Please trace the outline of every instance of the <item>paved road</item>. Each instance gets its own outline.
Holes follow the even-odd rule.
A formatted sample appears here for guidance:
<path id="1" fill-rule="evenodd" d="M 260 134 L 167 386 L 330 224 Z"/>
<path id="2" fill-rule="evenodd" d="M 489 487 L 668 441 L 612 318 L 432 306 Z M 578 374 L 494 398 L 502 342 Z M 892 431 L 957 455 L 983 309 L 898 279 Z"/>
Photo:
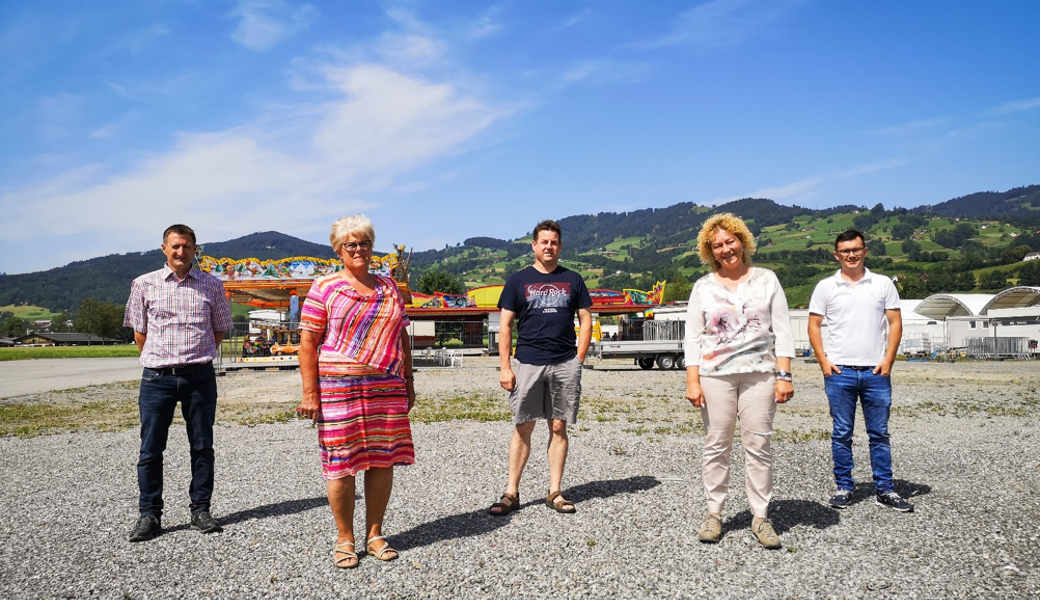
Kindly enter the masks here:
<path id="1" fill-rule="evenodd" d="M 0 399 L 30 394 L 138 379 L 141 374 L 141 367 L 136 357 L 120 357 L 118 358 L 79 358 L 22 360 L 0 362 Z"/>

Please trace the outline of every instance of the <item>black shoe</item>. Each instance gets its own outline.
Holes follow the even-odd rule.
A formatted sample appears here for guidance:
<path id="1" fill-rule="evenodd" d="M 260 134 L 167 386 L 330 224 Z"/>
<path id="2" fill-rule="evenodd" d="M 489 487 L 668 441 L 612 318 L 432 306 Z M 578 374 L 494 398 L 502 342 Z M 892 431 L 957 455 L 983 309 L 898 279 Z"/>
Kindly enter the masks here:
<path id="1" fill-rule="evenodd" d="M 889 507 L 901 512 L 913 512 L 914 506 L 902 498 L 895 492 L 888 492 L 890 493 L 877 494 L 876 499 L 877 504 Z"/>
<path id="2" fill-rule="evenodd" d="M 211 515 L 206 509 L 193 514 L 191 520 L 191 528 L 199 531 L 204 534 L 222 531 L 222 527 Z"/>
<path id="3" fill-rule="evenodd" d="M 839 509 L 847 508 L 851 503 L 852 495 L 852 491 L 839 489 L 830 500 L 829 503 L 832 508 Z"/>
<path id="4" fill-rule="evenodd" d="M 130 542 L 138 542 L 150 540 L 158 536 L 162 531 L 161 523 L 159 518 L 149 514 L 145 514 L 140 516 L 128 538 Z"/>

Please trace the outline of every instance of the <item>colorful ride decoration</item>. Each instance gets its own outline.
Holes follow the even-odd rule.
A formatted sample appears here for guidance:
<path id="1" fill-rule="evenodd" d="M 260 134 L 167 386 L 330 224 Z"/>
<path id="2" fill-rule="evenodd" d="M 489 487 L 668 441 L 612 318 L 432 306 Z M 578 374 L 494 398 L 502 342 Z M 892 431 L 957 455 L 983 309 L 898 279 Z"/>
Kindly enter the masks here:
<path id="1" fill-rule="evenodd" d="M 198 259 L 198 267 L 221 280 L 231 302 L 263 308 L 285 308 L 290 306 L 293 296 L 305 297 L 314 279 L 337 272 L 343 268 L 340 260 L 309 257 L 295 257 L 273 260 L 262 260 L 255 258 L 233 259 L 202 256 Z M 396 253 L 380 257 L 374 255 L 369 270 L 376 274 L 392 277 L 396 282 L 407 305 L 412 301 L 407 285 L 407 270 L 411 255 L 405 256 L 405 246 L 395 246 Z"/>
<path id="2" fill-rule="evenodd" d="M 642 304 L 661 305 L 663 302 L 663 296 L 666 283 L 664 280 L 656 283 L 652 291 L 648 292 L 634 289 L 624 289 L 623 292 L 628 295 L 634 304 Z"/>
<path id="3" fill-rule="evenodd" d="M 476 287 L 467 290 L 466 294 L 473 301 L 475 306 L 482 307 L 497 307 L 504 285 L 499 284 Z"/>
<path id="4" fill-rule="evenodd" d="M 263 308 L 290 308 L 294 296 L 301 299 L 306 296 L 314 279 L 342 270 L 342 264 L 339 260 L 308 257 L 294 257 L 275 260 L 214 258 L 202 255 L 198 260 L 199 267 L 222 281 L 231 302 Z M 370 272 L 394 278 L 401 292 L 405 303 L 409 310 L 420 314 L 424 311 L 492 312 L 496 309 L 504 285 L 490 285 L 473 288 L 462 294 L 423 294 L 410 292 L 407 285 L 411 254 L 405 255 L 405 245 L 395 245 L 396 253 L 383 256 L 373 256 Z M 594 311 L 607 311 L 618 314 L 629 312 L 628 307 L 643 310 L 661 304 L 665 282 L 658 282 L 651 292 L 627 289 L 622 292 L 602 289 L 590 290 Z"/>
<path id="5" fill-rule="evenodd" d="M 254 258 L 247 258 L 237 260 L 202 256 L 199 260 L 199 268 L 224 281 L 241 281 L 308 280 L 336 272 L 342 268 L 342 263 L 334 259 L 322 259 L 310 257 L 294 257 L 276 260 L 261 260 Z"/>
<path id="6" fill-rule="evenodd" d="M 410 307 L 419 309 L 430 308 L 436 309 L 453 308 L 464 308 L 477 306 L 476 302 L 470 297 L 464 294 L 445 294 L 438 292 L 431 294 L 424 294 L 416 292 L 411 294 L 412 300 Z"/>

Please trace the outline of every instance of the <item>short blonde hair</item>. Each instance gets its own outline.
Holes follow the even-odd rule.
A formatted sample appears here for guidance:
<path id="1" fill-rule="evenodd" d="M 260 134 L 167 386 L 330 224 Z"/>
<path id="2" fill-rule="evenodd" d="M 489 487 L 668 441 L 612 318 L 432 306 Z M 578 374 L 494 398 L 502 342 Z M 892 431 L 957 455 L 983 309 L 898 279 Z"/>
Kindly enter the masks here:
<path id="1" fill-rule="evenodd" d="M 723 213 L 712 216 L 705 221 L 698 236 L 698 251 L 702 263 L 709 265 L 712 271 L 717 271 L 721 265 L 714 257 L 712 250 L 712 241 L 719 230 L 724 230 L 732 234 L 739 239 L 743 247 L 742 260 L 744 264 L 751 265 L 751 257 L 755 251 L 755 244 L 753 236 L 743 220 L 730 213 Z"/>
<path id="2" fill-rule="evenodd" d="M 332 224 L 330 236 L 330 243 L 334 251 L 338 251 L 340 247 L 347 237 L 353 236 L 358 237 L 363 236 L 375 244 L 375 235 L 372 222 L 363 214 L 355 214 L 340 218 Z"/>

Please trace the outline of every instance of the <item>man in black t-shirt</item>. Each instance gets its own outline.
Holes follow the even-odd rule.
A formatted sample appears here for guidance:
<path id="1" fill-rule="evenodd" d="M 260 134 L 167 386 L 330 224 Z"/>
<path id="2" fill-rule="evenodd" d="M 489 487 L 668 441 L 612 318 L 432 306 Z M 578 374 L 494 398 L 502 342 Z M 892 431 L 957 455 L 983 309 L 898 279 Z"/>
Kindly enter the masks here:
<path id="1" fill-rule="evenodd" d="M 500 385 L 511 394 L 509 400 L 515 427 L 509 449 L 509 476 L 506 492 L 489 509 L 491 515 L 505 515 L 519 507 L 519 481 L 530 454 L 531 435 L 538 419 L 547 419 L 550 431 L 548 454 L 550 484 L 546 504 L 560 513 L 575 513 L 574 504 L 562 497 L 561 484 L 568 447 L 567 424 L 576 422 L 580 395 L 581 368 L 591 340 L 592 321 L 590 309 L 592 301 L 584 282 L 579 274 L 558 265 L 562 236 L 559 224 L 547 219 L 536 226 L 533 233 L 534 265 L 512 275 L 505 284 L 498 305 L 501 310 L 499 345 L 501 364 Z M 518 335 L 515 356 L 511 358 L 512 342 L 512 323 L 517 321 Z M 574 315 L 579 317 L 579 336 L 574 335 Z"/>

